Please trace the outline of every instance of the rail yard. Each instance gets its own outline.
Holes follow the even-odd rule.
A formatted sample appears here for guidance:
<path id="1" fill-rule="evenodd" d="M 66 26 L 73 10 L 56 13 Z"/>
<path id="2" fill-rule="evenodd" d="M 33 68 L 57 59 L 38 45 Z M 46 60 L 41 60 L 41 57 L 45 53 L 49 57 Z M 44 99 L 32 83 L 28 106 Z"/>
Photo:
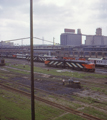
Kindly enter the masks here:
<path id="1" fill-rule="evenodd" d="M 102 119 L 106 120 L 107 118 L 107 113 L 106 115 L 107 107 L 107 74 L 106 76 L 107 69 L 105 68 L 96 68 L 94 73 L 90 72 L 78 71 L 70 69 L 56 68 L 45 66 L 45 64 L 43 63 L 38 62 L 34 62 L 34 77 L 35 83 L 34 81 L 35 87 L 35 100 L 41 102 L 41 101 L 44 103 L 59 109 L 59 111 L 64 110 L 64 112 L 60 115 L 52 117 L 52 115 L 49 119 L 57 120 L 58 119 L 63 119 L 63 117 L 65 117 L 69 114 L 77 115 L 79 118 L 77 119 L 85 119 L 98 120 Z M 21 94 L 26 96 L 30 96 L 30 62 L 26 60 L 18 59 L 14 59 L 6 58 L 5 61 L 6 65 L 0 67 L 0 72 L 1 76 L 0 81 L 0 95 L 2 98 L 3 94 L 3 90 L 12 91 L 12 93 L 14 93 Z M 80 87 L 71 84 L 69 81 L 70 78 L 72 78 L 74 82 L 79 80 L 80 86 Z M 63 79 L 65 80 L 65 84 L 62 83 Z"/>

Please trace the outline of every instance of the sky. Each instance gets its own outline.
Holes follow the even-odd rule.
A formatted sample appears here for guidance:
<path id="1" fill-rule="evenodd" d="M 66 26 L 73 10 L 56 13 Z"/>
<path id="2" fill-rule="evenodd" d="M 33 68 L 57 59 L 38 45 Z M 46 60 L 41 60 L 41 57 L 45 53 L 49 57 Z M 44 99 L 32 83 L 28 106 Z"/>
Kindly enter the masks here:
<path id="1" fill-rule="evenodd" d="M 64 29 L 66 28 L 71 29 L 75 29 L 75 33 L 77 33 L 77 29 L 81 29 L 81 33 L 84 34 L 91 35 L 95 35 L 96 29 L 97 28 L 102 28 L 102 34 L 107 37 L 107 0 L 33 0 L 33 36 L 39 38 L 53 42 L 53 38 L 55 42 L 56 43 L 60 43 L 60 37 L 61 33 L 64 33 Z M 0 0 L 0 41 L 10 40 L 14 39 L 30 37 L 30 0 Z M 33 40 L 34 44 L 50 44 L 49 42 L 43 41 L 36 39 Z M 28 45 L 26 44 L 30 44 L 30 39 L 25 39 L 27 40 L 23 40 L 23 44 Z M 15 44 L 22 44 L 22 42 L 20 41 L 16 41 Z M 84 45 L 84 38 L 82 42 Z"/>

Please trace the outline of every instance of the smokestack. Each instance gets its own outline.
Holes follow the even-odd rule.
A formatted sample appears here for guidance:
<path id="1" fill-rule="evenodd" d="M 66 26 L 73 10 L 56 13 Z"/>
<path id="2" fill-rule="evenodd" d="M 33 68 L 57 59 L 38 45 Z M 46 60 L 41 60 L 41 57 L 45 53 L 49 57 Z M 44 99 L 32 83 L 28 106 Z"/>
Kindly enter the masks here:
<path id="1" fill-rule="evenodd" d="M 77 29 L 77 34 L 81 34 L 81 29 Z"/>
<path id="2" fill-rule="evenodd" d="M 96 35 L 102 35 L 102 28 L 97 28 L 96 31 Z"/>

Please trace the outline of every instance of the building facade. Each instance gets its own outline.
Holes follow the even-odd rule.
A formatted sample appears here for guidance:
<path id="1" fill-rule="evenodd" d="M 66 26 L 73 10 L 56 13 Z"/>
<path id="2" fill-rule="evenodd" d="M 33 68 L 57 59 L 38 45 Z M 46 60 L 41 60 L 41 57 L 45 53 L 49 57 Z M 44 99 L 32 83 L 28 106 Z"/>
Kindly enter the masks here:
<path id="1" fill-rule="evenodd" d="M 78 34 L 66 33 L 62 33 L 60 36 L 60 44 L 63 45 L 67 46 L 68 45 L 75 46 L 83 44 L 82 43 L 82 35 L 80 34 Z"/>
<path id="2" fill-rule="evenodd" d="M 101 28 L 97 28 L 96 31 L 96 35 L 86 35 L 85 45 L 107 45 L 107 36 L 103 36 L 102 33 L 102 29 Z"/>
<path id="3" fill-rule="evenodd" d="M 107 45 L 107 36 L 103 36 L 93 35 L 87 35 L 86 38 L 85 45 Z"/>

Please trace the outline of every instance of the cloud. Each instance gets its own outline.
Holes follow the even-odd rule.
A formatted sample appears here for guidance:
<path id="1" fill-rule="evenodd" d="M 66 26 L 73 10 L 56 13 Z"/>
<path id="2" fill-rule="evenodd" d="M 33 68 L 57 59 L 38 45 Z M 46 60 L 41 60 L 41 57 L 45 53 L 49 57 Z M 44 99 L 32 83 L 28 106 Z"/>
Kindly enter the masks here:
<path id="1" fill-rule="evenodd" d="M 59 0 L 34 0 L 33 3 L 33 21 L 34 27 L 33 25 L 34 31 L 34 36 L 42 38 L 43 37 L 48 40 L 52 40 L 54 36 L 56 42 L 60 42 L 60 35 L 63 31 L 64 33 L 64 28 L 76 29 L 80 28 L 83 34 L 95 34 L 95 29 L 98 27 L 102 27 L 103 31 L 107 29 L 105 25 L 106 25 L 107 17 L 107 1 L 105 0 L 86 0 Z M 28 0 L 1 0 L 0 3 L 0 38 L 3 40 L 8 39 L 12 39 L 17 38 L 26 37 L 30 36 L 30 1 Z M 103 33 L 106 35 L 106 32 Z"/>

